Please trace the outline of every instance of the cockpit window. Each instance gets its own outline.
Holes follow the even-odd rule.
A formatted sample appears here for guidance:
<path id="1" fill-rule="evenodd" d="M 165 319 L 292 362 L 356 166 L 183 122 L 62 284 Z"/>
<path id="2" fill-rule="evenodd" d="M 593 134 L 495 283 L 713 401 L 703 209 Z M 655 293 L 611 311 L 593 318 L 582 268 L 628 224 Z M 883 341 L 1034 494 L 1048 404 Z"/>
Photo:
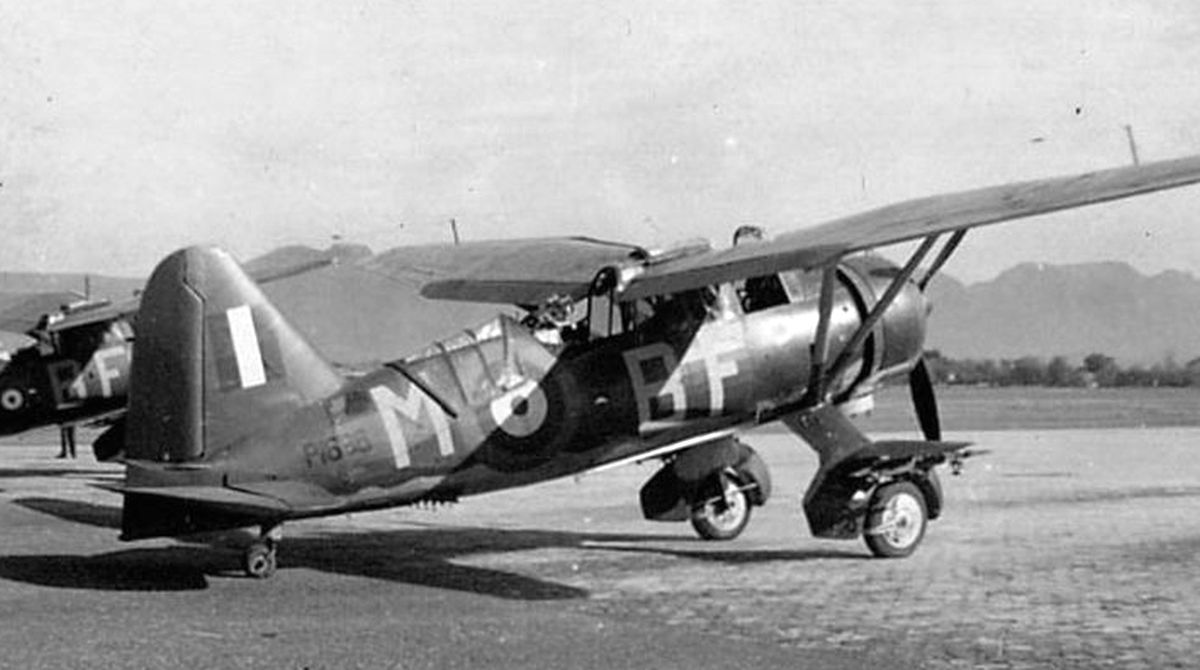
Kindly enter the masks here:
<path id="1" fill-rule="evenodd" d="M 744 312 L 751 313 L 790 303 L 798 303 L 811 301 L 819 299 L 822 278 L 820 270 L 794 270 L 775 274 L 750 278 L 741 283 L 736 289 Z"/>
<path id="2" fill-rule="evenodd" d="M 822 270 L 794 270 L 780 273 L 779 277 L 792 303 L 808 302 L 819 299 L 822 279 Z"/>
<path id="3" fill-rule="evenodd" d="M 671 327 L 685 327 L 712 318 L 716 311 L 717 295 L 713 289 L 706 287 L 701 289 L 672 294 L 651 297 L 622 304 L 622 320 L 625 331 Z"/>
<path id="4" fill-rule="evenodd" d="M 503 316 L 476 328 L 464 331 L 459 335 L 429 347 L 422 353 L 403 361 L 404 368 L 442 398 L 455 405 L 465 401 L 468 405 L 479 405 L 510 390 L 526 380 L 538 380 L 550 369 L 555 357 L 529 331 L 507 316 Z"/>
<path id="5" fill-rule="evenodd" d="M 789 297 L 779 276 L 773 274 L 746 279 L 739 293 L 742 308 L 745 313 L 751 313 L 767 309 L 788 303 Z"/>

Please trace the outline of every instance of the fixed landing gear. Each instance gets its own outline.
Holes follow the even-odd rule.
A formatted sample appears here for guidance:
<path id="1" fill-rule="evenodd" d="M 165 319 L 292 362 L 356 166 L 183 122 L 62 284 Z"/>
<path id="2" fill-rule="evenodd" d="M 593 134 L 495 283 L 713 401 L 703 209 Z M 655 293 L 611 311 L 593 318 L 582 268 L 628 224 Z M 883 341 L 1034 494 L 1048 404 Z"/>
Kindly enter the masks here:
<path id="1" fill-rule="evenodd" d="M 749 522 L 751 514 L 751 503 L 745 487 L 732 475 L 725 473 L 716 473 L 712 478 L 713 495 L 708 496 L 692 508 L 690 518 L 691 524 L 700 537 L 707 540 L 731 540 L 740 535 Z"/>
<path id="2" fill-rule="evenodd" d="M 928 518 L 925 497 L 912 481 L 898 481 L 880 487 L 875 493 L 871 501 L 863 531 L 863 539 L 870 550 L 876 557 L 891 558 L 906 557 L 914 552 L 924 537 Z"/>
<path id="3" fill-rule="evenodd" d="M 277 566 L 277 546 L 282 537 L 282 530 L 280 526 L 264 526 L 258 539 L 251 543 L 247 548 L 243 556 L 243 568 L 247 576 L 259 579 L 265 579 L 270 577 L 275 573 Z"/>
<path id="4" fill-rule="evenodd" d="M 640 490 L 640 499 L 644 516 L 649 520 L 681 522 L 688 519 L 701 539 L 722 541 L 735 539 L 748 525 L 753 507 L 765 504 L 771 494 L 771 481 L 766 465 L 753 449 L 734 438 L 726 438 L 703 444 L 680 453 L 666 463 Z"/>

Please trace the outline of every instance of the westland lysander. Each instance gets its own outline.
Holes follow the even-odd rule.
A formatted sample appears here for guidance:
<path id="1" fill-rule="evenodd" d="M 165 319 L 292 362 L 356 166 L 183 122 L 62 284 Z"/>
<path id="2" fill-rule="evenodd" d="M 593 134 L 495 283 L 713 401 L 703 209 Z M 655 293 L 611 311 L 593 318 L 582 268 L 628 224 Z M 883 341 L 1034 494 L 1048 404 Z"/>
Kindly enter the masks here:
<path id="1" fill-rule="evenodd" d="M 215 248 L 188 248 L 168 256 L 153 273 L 141 300 L 127 414 L 103 439 L 125 448 L 123 540 L 257 526 L 262 534 L 245 552 L 245 570 L 260 578 L 274 572 L 281 525 L 290 520 L 467 496 L 634 461 L 661 459 L 662 465 L 640 491 L 647 519 L 690 521 L 705 539 L 733 539 L 772 491 L 766 465 L 737 433 L 778 419 L 818 452 L 820 465 L 802 503 L 811 531 L 819 537 L 863 538 L 874 555 L 891 557 L 911 554 L 944 506 L 934 467 L 962 459 L 965 443 L 943 441 L 929 374 L 922 359 L 927 312 L 923 289 L 971 227 L 1188 184 L 1200 181 L 1200 156 L 1185 159 L 990 188 L 905 202 L 766 240 L 751 229 L 729 250 L 694 243 L 663 252 L 581 238 L 558 238 L 397 249 L 368 261 L 373 271 L 420 281 L 425 297 L 516 304 L 525 318 L 502 316 L 364 375 L 344 379 L 296 332 L 229 255 Z M 887 379 L 908 378 L 924 440 L 871 441 L 846 416 Z M 861 251 L 910 239 L 920 242 L 902 267 Z"/>
<path id="2" fill-rule="evenodd" d="M 0 364 L 0 435 L 8 435 L 56 424 L 68 430 L 79 424 L 109 424 L 123 415 L 126 408 L 131 357 L 135 337 L 134 324 L 140 301 L 136 297 L 116 301 L 88 299 L 74 292 L 40 292 L 7 295 L 13 302 L 0 311 L 0 331 L 27 336 L 33 342 L 11 352 L 6 363 Z M 266 257 L 246 270 L 259 283 L 282 281 L 349 258 L 348 248 L 334 246 L 327 253 L 314 250 L 306 260 L 279 264 Z M 94 452 L 98 460 L 109 460 L 124 446 L 108 441 L 113 450 L 106 452 L 104 442 Z"/>

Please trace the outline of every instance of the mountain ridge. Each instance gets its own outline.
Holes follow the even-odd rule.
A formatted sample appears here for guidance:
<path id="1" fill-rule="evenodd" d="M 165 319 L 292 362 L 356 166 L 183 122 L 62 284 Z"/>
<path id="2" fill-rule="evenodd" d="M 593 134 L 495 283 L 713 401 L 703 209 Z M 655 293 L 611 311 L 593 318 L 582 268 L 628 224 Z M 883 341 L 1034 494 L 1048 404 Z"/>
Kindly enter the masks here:
<path id="1" fill-rule="evenodd" d="M 1180 364 L 1200 356 L 1200 280 L 1190 273 L 1173 269 L 1146 276 L 1122 260 L 1074 264 L 1021 263 L 988 280 L 966 284 L 945 273 L 936 276 L 927 291 L 933 306 L 926 346 L 952 358 L 1004 358 L 1065 356 L 1076 361 L 1091 353 L 1104 353 L 1124 364 L 1154 364 L 1171 358 Z M 428 343 L 427 336 L 442 337 L 506 310 L 501 306 L 439 301 L 433 311 L 410 288 L 361 270 L 352 261 L 371 253 L 369 248 L 347 244 L 324 251 L 289 244 L 245 262 L 265 269 L 309 263 L 327 253 L 346 260 L 290 281 L 263 287 L 331 359 L 351 364 L 382 360 L 409 354 Z M 87 276 L 93 297 L 120 300 L 142 287 L 145 279 L 78 273 L 0 272 L 0 297 L 25 292 L 73 291 L 82 294 Z M 410 315 L 421 314 L 423 323 L 414 323 Z"/>
<path id="2" fill-rule="evenodd" d="M 1061 355 L 1078 360 L 1091 353 L 1104 353 L 1124 363 L 1150 364 L 1172 359 L 1182 363 L 1200 355 L 1200 279 L 1189 273 L 1172 269 L 1147 276 L 1121 260 L 1066 265 L 1023 263 L 1002 272 L 992 280 L 965 284 L 948 275 L 937 276 L 928 289 L 933 307 L 926 346 L 953 358 L 1012 358 L 1030 355 L 1045 357 Z"/>

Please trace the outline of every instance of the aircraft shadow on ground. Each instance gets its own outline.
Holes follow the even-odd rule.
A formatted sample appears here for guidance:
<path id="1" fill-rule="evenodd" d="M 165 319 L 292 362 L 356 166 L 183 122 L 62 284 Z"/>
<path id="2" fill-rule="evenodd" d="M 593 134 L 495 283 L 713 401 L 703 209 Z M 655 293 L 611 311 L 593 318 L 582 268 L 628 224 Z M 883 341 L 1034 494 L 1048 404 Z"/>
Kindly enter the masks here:
<path id="1" fill-rule="evenodd" d="M 112 591 L 170 591 L 199 590 L 207 587 L 205 562 L 212 562 L 211 552 L 192 547 L 170 547 L 154 549 L 146 548 L 114 552 L 95 556 L 61 555 L 16 555 L 0 556 L 0 578 L 47 587 Z"/>
<path id="2" fill-rule="evenodd" d="M 73 500 L 41 497 L 26 497 L 13 500 L 14 504 L 30 510 L 50 515 L 71 522 L 106 528 L 121 529 L 121 510 L 117 507 Z"/>
<path id="3" fill-rule="evenodd" d="M 7 479 L 33 477 L 72 477 L 87 478 L 102 481 L 114 480 L 123 478 L 123 474 L 116 472 L 106 472 L 93 469 L 75 468 L 30 467 L 32 468 L 0 468 L 0 479 Z"/>
<path id="4" fill-rule="evenodd" d="M 619 544 L 604 544 L 585 542 L 584 546 L 612 551 L 664 555 L 700 561 L 733 564 L 748 564 L 778 561 L 796 562 L 825 559 L 854 560 L 871 560 L 870 556 L 863 552 L 847 549 L 843 550 L 822 548 L 799 550 L 742 549 L 728 548 L 705 550 L 687 550 Z M 723 547 L 731 546 L 724 543 Z"/>
<path id="5" fill-rule="evenodd" d="M 303 568 L 329 573 L 366 577 L 434 588 L 464 591 L 507 599 L 536 601 L 587 598 L 587 589 L 498 569 L 458 564 L 454 559 L 483 553 L 498 554 L 554 548 L 626 552 L 729 563 L 864 558 L 860 553 L 825 550 L 742 550 L 722 548 L 687 550 L 664 547 L 657 543 L 690 541 L 678 535 L 552 531 L 535 529 L 505 529 L 406 523 L 403 529 L 338 531 L 284 538 L 279 550 L 279 571 Z M 0 555 L 0 578 L 50 587 L 107 590 L 168 591 L 205 589 L 210 577 L 240 577 L 240 550 L 253 535 L 246 530 L 191 538 L 167 547 L 140 547 L 88 556 L 60 555 Z M 14 500 L 17 505 L 75 523 L 115 529 L 120 527 L 120 508 L 86 502 L 39 497 Z"/>

